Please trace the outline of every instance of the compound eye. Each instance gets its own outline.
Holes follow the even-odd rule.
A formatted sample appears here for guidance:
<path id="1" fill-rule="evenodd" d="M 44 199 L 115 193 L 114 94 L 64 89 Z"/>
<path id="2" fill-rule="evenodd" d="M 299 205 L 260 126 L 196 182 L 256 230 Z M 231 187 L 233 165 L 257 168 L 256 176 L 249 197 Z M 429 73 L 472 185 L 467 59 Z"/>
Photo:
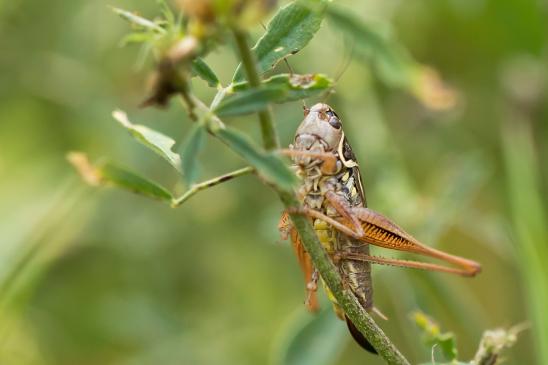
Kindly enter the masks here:
<path id="1" fill-rule="evenodd" d="M 341 123 L 339 119 L 335 116 L 331 116 L 328 122 L 332 127 L 336 129 L 340 129 L 341 127 Z"/>
<path id="2" fill-rule="evenodd" d="M 333 117 L 334 116 L 338 118 L 338 115 L 331 109 L 330 109 L 326 111 L 326 115 L 330 117 Z"/>

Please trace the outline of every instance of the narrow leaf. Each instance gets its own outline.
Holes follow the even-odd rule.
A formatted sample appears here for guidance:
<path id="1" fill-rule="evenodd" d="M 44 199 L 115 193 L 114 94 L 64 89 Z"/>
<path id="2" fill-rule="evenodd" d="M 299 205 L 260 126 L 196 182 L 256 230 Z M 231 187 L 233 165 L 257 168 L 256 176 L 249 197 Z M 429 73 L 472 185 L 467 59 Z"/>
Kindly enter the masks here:
<path id="1" fill-rule="evenodd" d="M 279 74 L 263 81 L 262 87 L 266 89 L 278 88 L 286 91 L 281 99 L 273 100 L 277 103 L 281 103 L 303 99 L 316 95 L 330 88 L 334 82 L 326 76 L 321 74 L 294 75 L 286 74 Z M 242 82 L 233 85 L 231 90 L 239 92 L 249 90 L 251 86 L 246 82 Z"/>
<path id="2" fill-rule="evenodd" d="M 248 114 L 260 111 L 266 109 L 270 103 L 283 99 L 288 91 L 276 86 L 269 87 L 271 88 L 250 89 L 234 95 L 223 100 L 214 111 L 218 116 L 223 117 Z"/>
<path id="3" fill-rule="evenodd" d="M 122 126 L 126 128 L 135 139 L 156 153 L 170 163 L 177 171 L 181 172 L 181 159 L 179 155 L 171 150 L 175 143 L 175 141 L 171 138 L 161 133 L 144 126 L 131 123 L 128 119 L 126 113 L 120 110 L 115 110 L 112 115 Z"/>
<path id="4" fill-rule="evenodd" d="M 224 127 L 213 131 L 218 137 L 232 149 L 252 165 L 265 180 L 276 185 L 280 188 L 287 191 L 291 190 L 297 182 L 296 176 L 289 168 L 282 159 L 275 155 L 267 152 L 257 147 L 247 136 L 236 130 Z"/>
<path id="5" fill-rule="evenodd" d="M 67 159 L 76 169 L 85 182 L 93 186 L 108 185 L 113 185 L 135 193 L 156 199 L 170 202 L 172 198 L 171 193 L 159 185 L 121 167 L 115 165 L 107 161 L 102 162 L 95 165 L 91 164 L 86 154 L 78 152 L 72 152 L 67 155 Z"/>
<path id="6" fill-rule="evenodd" d="M 302 313 L 301 317 L 295 319 L 285 331 L 280 348 L 276 351 L 273 365 L 329 365 L 335 363 L 344 348 L 344 342 L 350 337 L 346 335 L 347 330 L 345 324 L 337 318 L 329 306 L 316 315 L 307 313 Z"/>
<path id="7" fill-rule="evenodd" d="M 166 1 L 162 0 L 157 0 L 157 2 L 161 9 L 161 12 L 168 26 L 168 27 L 172 28 L 176 26 L 176 20 L 175 15 L 172 10 L 169 6 Z"/>
<path id="8" fill-rule="evenodd" d="M 512 114 L 503 131 L 502 142 L 506 172 L 507 198 L 509 203 L 515 237 L 516 256 L 521 273 L 532 327 L 532 337 L 535 343 L 536 355 L 538 364 L 548 364 L 548 316 L 546 316 L 546 303 L 548 303 L 548 249 L 548 230 L 546 224 L 548 220 L 548 206 L 546 202 L 546 196 L 543 192 L 542 175 L 547 163 L 542 161 L 537 154 L 536 136 L 529 120 L 517 118 Z"/>
<path id="9" fill-rule="evenodd" d="M 166 31 L 162 27 L 154 22 L 142 17 L 135 14 L 129 11 L 114 7 L 110 7 L 114 12 L 122 18 L 132 24 L 143 28 L 156 31 L 162 33 Z"/>
<path id="10" fill-rule="evenodd" d="M 392 86 L 403 86 L 411 82 L 411 70 L 416 64 L 407 54 L 405 50 L 396 42 L 376 27 L 366 23 L 351 11 L 335 5 L 330 5 L 327 10 L 327 17 L 335 27 L 353 40 L 354 48 L 353 54 L 362 60 L 371 61 L 377 69 L 380 78 L 385 82 Z"/>
<path id="11" fill-rule="evenodd" d="M 218 87 L 220 84 L 219 80 L 216 75 L 203 59 L 197 57 L 192 63 L 192 74 L 197 76 L 207 82 L 208 86 L 213 87 Z"/>
<path id="12" fill-rule="evenodd" d="M 309 3 L 321 5 L 321 10 L 314 9 L 298 1 L 295 1 L 281 8 L 268 25 L 265 34 L 261 37 L 253 48 L 258 64 L 258 68 L 261 73 L 274 67 L 282 59 L 296 53 L 305 47 L 319 29 L 324 15 L 324 11 L 326 0 L 316 0 Z M 241 82 L 244 78 L 244 73 L 241 65 L 239 65 L 233 78 L 233 82 Z"/>
<path id="13" fill-rule="evenodd" d="M 198 176 L 198 163 L 197 156 L 203 145 L 205 140 L 206 130 L 204 125 L 200 123 L 194 123 L 189 135 L 183 144 L 181 150 L 184 174 L 183 175 L 184 180 L 189 188 L 196 180 Z"/>
<path id="14" fill-rule="evenodd" d="M 133 192 L 145 196 L 156 199 L 171 202 L 172 196 L 167 190 L 156 183 L 149 180 L 123 168 L 108 162 L 98 165 L 98 172 L 101 177 L 101 181 L 106 184 L 111 184 L 116 186 Z"/>
<path id="15" fill-rule="evenodd" d="M 131 44 L 140 44 L 150 42 L 154 39 L 154 33 L 150 32 L 134 32 L 125 36 L 120 42 L 120 46 L 124 47 Z"/>

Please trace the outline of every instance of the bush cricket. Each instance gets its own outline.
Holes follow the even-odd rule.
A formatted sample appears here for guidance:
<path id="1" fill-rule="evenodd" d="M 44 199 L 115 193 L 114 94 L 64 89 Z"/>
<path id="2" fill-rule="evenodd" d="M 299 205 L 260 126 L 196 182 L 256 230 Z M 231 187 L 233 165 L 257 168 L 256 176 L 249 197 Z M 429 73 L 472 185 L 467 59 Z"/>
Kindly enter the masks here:
<path id="1" fill-rule="evenodd" d="M 467 276 L 473 276 L 479 273 L 481 268 L 477 262 L 449 254 L 424 245 L 384 216 L 367 208 L 364 190 L 357 161 L 343 130 L 340 118 L 327 104 L 319 103 L 309 109 L 305 107 L 305 117 L 296 132 L 293 144 L 281 153 L 290 156 L 294 163 L 293 167 L 302 181 L 296 193 L 303 206 L 298 212 L 309 217 L 320 241 L 338 268 L 344 284 L 350 289 L 365 309 L 383 316 L 373 305 L 373 296 L 371 272 L 371 263 L 381 264 L 443 272 Z M 316 296 L 318 275 L 310 258 L 303 247 L 297 232 L 291 224 L 286 211 L 280 221 L 279 229 L 284 239 L 290 238 L 297 257 L 305 276 L 307 295 L 306 306 L 309 311 L 315 311 L 319 308 Z M 379 257 L 370 255 L 369 245 L 419 254 L 439 259 L 454 265 L 453 267 L 423 262 Z M 376 353 L 374 349 L 364 336 L 355 328 L 326 286 L 323 285 L 338 317 L 346 321 L 352 336 L 362 347 L 371 352 Z"/>

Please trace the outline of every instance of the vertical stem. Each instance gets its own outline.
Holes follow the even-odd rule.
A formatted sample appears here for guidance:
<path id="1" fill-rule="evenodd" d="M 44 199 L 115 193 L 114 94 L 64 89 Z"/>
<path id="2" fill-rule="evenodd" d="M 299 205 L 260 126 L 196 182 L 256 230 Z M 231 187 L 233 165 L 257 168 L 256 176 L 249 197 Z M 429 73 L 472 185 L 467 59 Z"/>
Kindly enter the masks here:
<path id="1" fill-rule="evenodd" d="M 306 217 L 298 214 L 291 216 L 292 221 L 300 236 L 302 243 L 325 282 L 348 317 L 373 346 L 381 357 L 390 365 L 409 365 L 408 360 L 404 357 L 367 312 L 363 308 L 352 293 L 343 287 L 342 280 L 337 269 L 332 262 L 319 241 L 314 230 Z M 288 193 L 280 193 L 280 196 L 286 207 L 294 207 L 300 204 L 293 195 Z"/>
<path id="2" fill-rule="evenodd" d="M 261 87 L 261 80 L 257 68 L 254 55 L 251 51 L 249 47 L 246 33 L 236 28 L 233 28 L 233 32 L 244 69 L 245 69 L 249 84 L 255 88 Z M 279 148 L 279 141 L 272 117 L 271 111 L 267 109 L 258 113 L 260 122 L 263 141 L 266 150 L 271 150 Z"/>
<path id="3" fill-rule="evenodd" d="M 353 294 L 349 291 L 344 289 L 339 273 L 319 241 L 313 228 L 307 218 L 298 214 L 292 214 L 291 218 L 305 248 L 319 272 L 336 299 L 352 322 L 369 341 L 385 361 L 391 365 L 409 365 L 409 363 L 378 326 L 367 312 L 359 303 Z M 234 28 L 233 31 L 245 71 L 249 82 L 252 87 L 260 87 L 261 82 L 254 58 L 247 42 L 247 33 Z M 265 148 L 270 149 L 279 148 L 279 143 L 270 111 L 266 111 L 259 113 Z M 294 193 L 287 192 L 278 190 L 278 194 L 286 208 L 298 208 L 300 204 Z"/>
<path id="4" fill-rule="evenodd" d="M 193 122 L 197 122 L 198 118 L 195 112 L 196 105 L 192 96 L 188 83 L 184 82 L 181 88 L 180 92 L 184 103 L 185 103 L 189 117 Z"/>

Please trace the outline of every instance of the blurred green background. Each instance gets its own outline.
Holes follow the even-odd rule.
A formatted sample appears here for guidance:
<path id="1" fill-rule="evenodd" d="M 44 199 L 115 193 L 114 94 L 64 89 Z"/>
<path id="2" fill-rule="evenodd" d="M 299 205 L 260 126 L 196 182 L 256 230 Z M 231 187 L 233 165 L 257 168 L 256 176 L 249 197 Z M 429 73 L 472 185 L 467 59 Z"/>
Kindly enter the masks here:
<path id="1" fill-rule="evenodd" d="M 166 110 L 136 108 L 145 95 L 146 72 L 136 69 L 137 48 L 118 48 L 119 41 L 129 27 L 106 7 L 113 4 L 154 18 L 158 10 L 154 1 L 14 0 L 0 3 L 0 364 L 259 364 L 283 362 L 303 324 L 311 319 L 302 307 L 305 285 L 290 246 L 279 238 L 276 226 L 282 207 L 275 195 L 252 177 L 244 177 L 195 196 L 178 210 L 122 191 L 86 188 L 64 158 L 69 150 L 84 150 L 94 158 L 106 156 L 170 187 L 177 181 L 169 165 L 133 141 L 110 117 L 113 108 L 126 109 L 133 121 L 158 129 L 180 141 L 191 124 L 178 102 Z M 398 37 L 416 59 L 437 69 L 458 95 L 458 103 L 448 111 L 431 111 L 407 93 L 382 86 L 363 62 L 351 61 L 328 102 L 338 111 L 359 160 L 370 207 L 386 214 L 426 243 L 483 263 L 483 274 L 473 279 L 395 268 L 375 267 L 375 303 L 390 319 L 380 325 L 413 363 L 430 360 L 430 349 L 424 345 L 408 314 L 420 308 L 457 335 L 461 359 L 471 359 L 484 329 L 526 322 L 532 325 L 506 354 L 508 364 L 541 364 L 540 351 L 548 322 L 542 311 L 548 307 L 548 235 L 545 227 L 548 187 L 548 136 L 546 3 L 534 0 L 501 0 L 377 1 L 339 0 L 366 20 L 392 23 Z M 297 73 L 322 72 L 335 77 L 348 56 L 339 31 L 326 23 L 307 48 L 290 60 Z M 331 321 L 325 331 L 333 348 L 317 364 L 382 364 L 381 360 L 361 350 L 349 337 L 342 322 Z M 200 157 L 202 179 L 244 166 L 241 160 L 211 138 Z M 288 145 L 302 116 L 302 104 L 295 102 L 274 108 L 283 144 Z M 238 62 L 229 38 L 226 44 L 205 59 L 227 84 Z M 259 136 L 255 117 L 229 120 L 233 125 Z M 200 80 L 195 80 L 196 93 L 208 101 L 212 94 Z M 326 311 L 327 322 L 335 315 Z"/>

